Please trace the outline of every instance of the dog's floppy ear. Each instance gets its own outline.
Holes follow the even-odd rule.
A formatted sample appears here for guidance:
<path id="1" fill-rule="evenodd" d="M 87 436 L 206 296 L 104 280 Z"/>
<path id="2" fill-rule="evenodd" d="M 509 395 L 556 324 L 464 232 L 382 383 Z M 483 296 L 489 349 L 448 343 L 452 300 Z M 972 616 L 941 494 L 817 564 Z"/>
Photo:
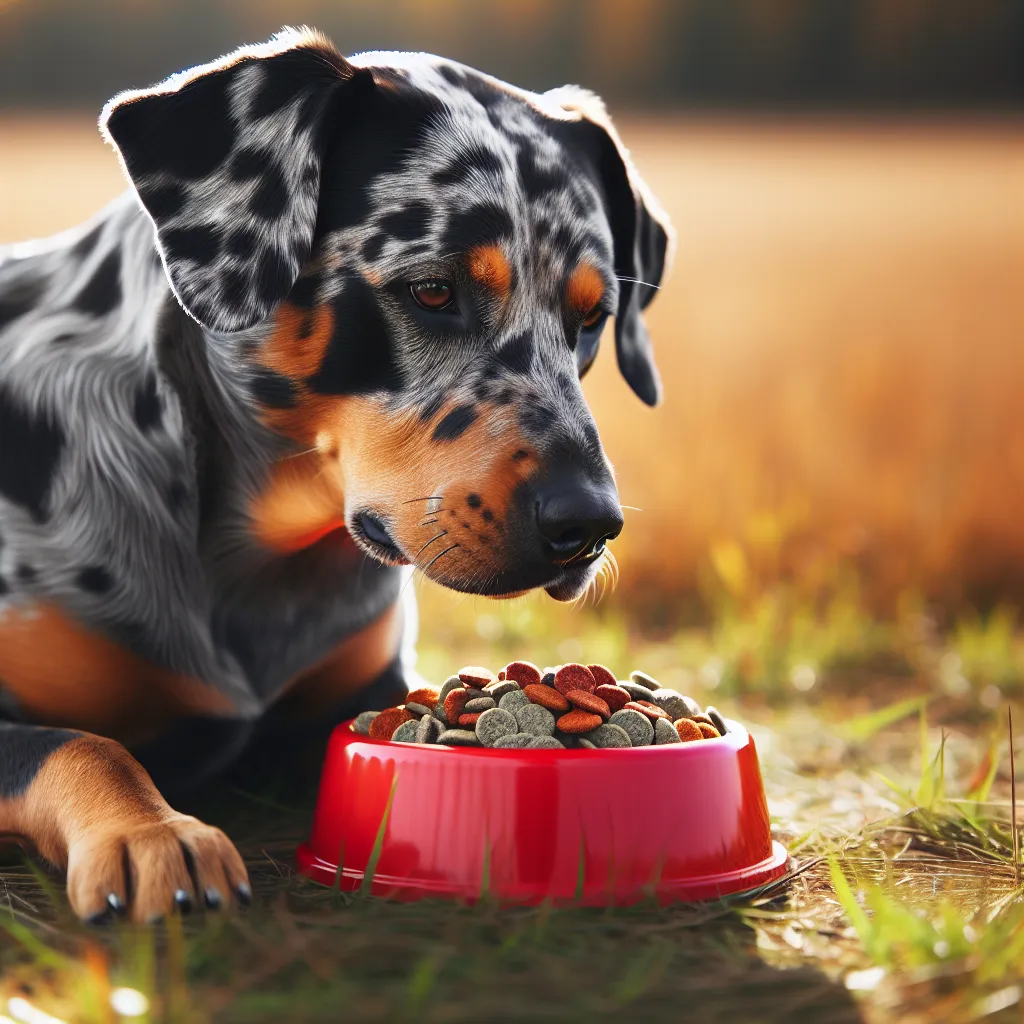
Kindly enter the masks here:
<path id="1" fill-rule="evenodd" d="M 610 119 L 602 100 L 593 93 L 575 86 L 565 86 L 548 92 L 544 96 L 577 118 L 565 123 L 562 134 L 568 138 L 579 156 L 593 168 L 603 192 L 613 236 L 615 271 L 620 283 L 620 295 L 615 327 L 617 359 L 621 372 L 636 394 L 648 405 L 656 405 L 661 397 L 661 385 L 642 311 L 652 300 L 671 261 L 674 238 L 668 217 L 636 170 Z"/>
<path id="2" fill-rule="evenodd" d="M 284 29 L 265 44 L 244 47 L 219 60 L 173 76 L 150 89 L 121 93 L 106 104 L 100 119 L 101 130 L 118 151 L 126 173 L 156 227 L 158 247 L 173 290 L 184 309 L 204 327 L 221 332 L 240 331 L 259 323 L 288 294 L 311 250 L 317 215 L 321 164 L 329 138 L 332 111 L 340 94 L 368 76 L 353 69 L 325 38 L 308 29 Z"/>

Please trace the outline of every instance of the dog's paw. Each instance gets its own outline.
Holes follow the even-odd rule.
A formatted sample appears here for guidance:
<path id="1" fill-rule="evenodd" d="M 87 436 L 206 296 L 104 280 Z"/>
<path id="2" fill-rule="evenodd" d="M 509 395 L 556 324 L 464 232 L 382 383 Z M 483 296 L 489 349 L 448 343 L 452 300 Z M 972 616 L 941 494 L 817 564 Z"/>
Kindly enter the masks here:
<path id="1" fill-rule="evenodd" d="M 222 831 L 187 815 L 173 814 L 111 822 L 88 829 L 69 846 L 67 889 L 72 908 L 79 917 L 90 923 L 103 923 L 121 916 L 143 924 L 156 921 L 172 912 L 187 913 L 203 905 L 209 910 L 225 909 L 233 904 L 248 905 L 251 899 L 246 868 L 233 844 Z"/>

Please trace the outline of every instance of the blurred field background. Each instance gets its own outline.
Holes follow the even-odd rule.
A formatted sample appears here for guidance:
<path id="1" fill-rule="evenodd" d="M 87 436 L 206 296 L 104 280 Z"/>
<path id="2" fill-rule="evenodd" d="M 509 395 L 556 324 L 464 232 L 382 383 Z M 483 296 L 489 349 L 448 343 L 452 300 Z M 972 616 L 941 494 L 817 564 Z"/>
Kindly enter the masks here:
<path id="1" fill-rule="evenodd" d="M 421 671 L 438 682 L 457 664 L 530 656 L 542 664 L 586 658 L 624 670 L 636 666 L 762 726 L 757 733 L 778 833 L 810 866 L 785 903 L 739 911 L 756 951 L 731 928 L 702 933 L 686 918 L 650 915 L 593 940 L 637 952 L 606 1002 L 587 1004 L 579 1019 L 629 1008 L 631 1019 L 660 1019 L 685 1004 L 695 1020 L 852 1020 L 846 988 L 863 992 L 866 1020 L 1017 1020 L 1024 976 L 1024 912 L 1013 870 L 1007 744 L 1000 737 L 1006 703 L 1024 688 L 1024 5 L 1015 0 L 0 0 L 0 245 L 77 224 L 125 186 L 94 127 L 100 104 L 119 91 L 306 21 L 327 31 L 343 51 L 411 47 L 445 54 L 542 90 L 569 80 L 600 90 L 639 166 L 672 217 L 679 237 L 674 272 L 647 314 L 665 387 L 664 405 L 648 410 L 617 376 L 610 338 L 585 385 L 629 511 L 615 546 L 620 584 L 597 601 L 558 607 L 543 595 L 504 604 L 448 594 L 422 585 Z M 239 828 L 267 910 L 252 929 L 189 933 L 188 961 L 171 956 L 167 1019 L 306 1019 L 284 996 L 288 987 L 320 993 L 311 1019 L 329 1019 L 339 990 L 354 999 L 354 1019 L 495 1019 L 496 1003 L 523 1008 L 525 988 L 482 1002 L 468 995 L 464 976 L 444 975 L 445 956 L 478 965 L 491 923 L 469 915 L 394 917 L 357 901 L 344 914 L 290 876 L 290 856 L 307 812 Z M 19 954 L 0 942 L 0 963 L 21 963 L 25 947 L 52 967 L 53 950 L 73 931 L 58 897 L 29 873 L 4 878 L 26 902 L 17 919 L 43 930 L 52 960 L 17 935 Z M 100 977 L 108 956 L 124 977 L 153 968 L 146 946 L 70 945 Z M 222 967 L 252 949 L 256 965 L 284 956 L 290 972 L 280 991 L 240 963 Z M 570 973 L 580 962 L 558 960 L 594 921 L 568 918 L 554 929 L 566 944 L 543 955 Z M 565 990 L 537 973 L 524 976 L 537 997 L 529 1012 L 542 1016 Z M 303 930 L 321 909 L 310 932 L 356 972 L 317 962 Z M 842 853 L 854 896 L 822 857 Z M 763 965 L 815 967 L 811 973 L 761 972 Z M 689 957 L 680 973 L 650 966 Z M 666 954 L 661 929 L 678 929 Z M 894 867 L 908 849 L 924 858 Z"/>

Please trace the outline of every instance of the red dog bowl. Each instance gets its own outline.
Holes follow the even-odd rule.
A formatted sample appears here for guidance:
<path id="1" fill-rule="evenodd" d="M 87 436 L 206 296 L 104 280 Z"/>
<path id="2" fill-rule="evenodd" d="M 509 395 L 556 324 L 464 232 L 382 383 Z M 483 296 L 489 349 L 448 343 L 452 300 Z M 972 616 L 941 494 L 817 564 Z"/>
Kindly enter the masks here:
<path id="1" fill-rule="evenodd" d="M 488 894 L 504 902 L 622 904 L 653 896 L 661 901 L 710 899 L 758 887 L 783 876 L 788 854 L 771 836 L 764 789 L 753 739 L 739 723 L 729 721 L 730 732 L 724 738 L 643 748 L 582 750 L 453 748 L 373 740 L 352 732 L 346 722 L 334 729 L 325 761 L 310 841 L 299 846 L 298 863 L 303 874 L 345 890 L 359 889 L 370 873 L 372 893 L 404 899 L 431 897 L 473 899 Z"/>

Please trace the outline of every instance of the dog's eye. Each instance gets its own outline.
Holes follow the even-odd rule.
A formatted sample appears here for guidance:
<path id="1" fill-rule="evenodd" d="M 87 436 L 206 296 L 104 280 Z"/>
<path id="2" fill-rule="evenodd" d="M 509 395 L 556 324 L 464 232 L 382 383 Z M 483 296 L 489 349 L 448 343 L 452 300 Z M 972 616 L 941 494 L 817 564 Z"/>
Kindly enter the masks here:
<path id="1" fill-rule="evenodd" d="M 589 329 L 598 325 L 604 317 L 604 310 L 600 305 L 596 305 L 587 315 L 583 321 L 582 325 L 584 329 Z"/>
<path id="2" fill-rule="evenodd" d="M 410 285 L 411 292 L 416 302 L 422 307 L 429 310 L 442 310 L 451 304 L 453 300 L 453 290 L 450 284 L 442 280 L 433 279 L 414 283 Z"/>

